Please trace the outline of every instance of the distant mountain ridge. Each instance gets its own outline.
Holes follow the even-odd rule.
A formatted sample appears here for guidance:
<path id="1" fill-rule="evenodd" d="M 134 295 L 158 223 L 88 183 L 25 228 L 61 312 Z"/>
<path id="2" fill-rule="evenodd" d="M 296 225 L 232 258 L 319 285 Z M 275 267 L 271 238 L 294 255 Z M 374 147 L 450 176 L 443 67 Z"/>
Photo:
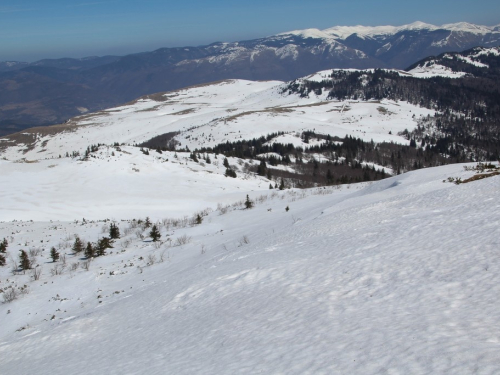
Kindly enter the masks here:
<path id="1" fill-rule="evenodd" d="M 0 135 L 15 132 L 27 127 L 59 123 L 79 114 L 111 107 L 134 99 L 140 96 L 223 79 L 276 80 L 289 80 L 319 71 L 334 68 L 394 68 L 403 69 L 426 57 L 440 54 L 444 52 L 462 51 L 477 46 L 491 47 L 500 45 L 500 25 L 491 27 L 462 23 L 437 26 L 418 22 L 402 26 L 350 26 L 346 27 L 338 26 L 323 30 L 313 29 L 291 31 L 259 39 L 229 43 L 219 42 L 205 46 L 193 47 L 163 48 L 153 51 L 119 57 L 111 56 L 76 59 L 43 60 L 30 64 L 15 62 L 0 63 L 0 115 Z"/>

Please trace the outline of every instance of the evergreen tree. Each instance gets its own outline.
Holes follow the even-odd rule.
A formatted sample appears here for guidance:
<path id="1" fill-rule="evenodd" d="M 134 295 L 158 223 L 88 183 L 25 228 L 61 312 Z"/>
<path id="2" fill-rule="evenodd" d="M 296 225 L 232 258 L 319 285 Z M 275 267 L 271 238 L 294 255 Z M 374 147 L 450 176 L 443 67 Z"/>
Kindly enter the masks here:
<path id="1" fill-rule="evenodd" d="M 270 181 L 272 177 L 272 175 L 271 170 L 269 169 L 267 169 L 267 177 Z"/>
<path id="2" fill-rule="evenodd" d="M 249 209 L 253 207 L 253 202 L 249 199 L 249 195 L 247 195 L 246 198 L 245 205 L 246 209 Z"/>
<path id="3" fill-rule="evenodd" d="M 285 179 L 281 178 L 281 182 L 279 188 L 279 190 L 284 190 L 285 188 L 284 180 Z"/>
<path id="4" fill-rule="evenodd" d="M 266 176 L 267 170 L 267 166 L 265 161 L 263 160 L 261 160 L 260 164 L 257 170 L 257 174 L 260 176 Z"/>
<path id="5" fill-rule="evenodd" d="M 93 258 L 95 254 L 95 249 L 91 242 L 88 242 L 87 246 L 85 250 L 85 257 L 88 259 Z"/>
<path id="6" fill-rule="evenodd" d="M 153 225 L 153 226 L 149 234 L 153 241 L 154 242 L 158 241 L 161 237 L 160 231 L 158 229 L 156 225 Z"/>
<path id="7" fill-rule="evenodd" d="M 56 262 L 59 258 L 60 255 L 55 248 L 56 247 L 52 247 L 51 250 L 50 255 L 52 259 L 53 262 Z"/>
<path id="8" fill-rule="evenodd" d="M 0 253 L 0 266 L 4 266 L 6 264 L 6 260 L 4 255 Z"/>
<path id="9" fill-rule="evenodd" d="M 287 207 L 285 209 L 287 213 L 289 210 L 289 206 L 285 206 Z"/>
<path id="10" fill-rule="evenodd" d="M 8 244 L 7 240 L 6 239 L 5 237 L 2 242 L 0 244 L 0 253 L 6 253 L 7 248 Z"/>
<path id="11" fill-rule="evenodd" d="M 271 183 L 269 185 L 269 189 L 273 189 L 273 187 Z"/>
<path id="12" fill-rule="evenodd" d="M 330 169 L 328 169 L 327 172 L 326 178 L 327 184 L 331 184 L 333 181 L 333 176 Z"/>
<path id="13" fill-rule="evenodd" d="M 224 168 L 225 166 L 228 170 L 230 168 L 229 163 L 227 158 L 225 158 L 223 162 Z"/>
<path id="14" fill-rule="evenodd" d="M 151 222 L 149 217 L 146 217 L 144 225 L 145 225 L 145 228 L 147 228 L 151 227 Z"/>
<path id="15" fill-rule="evenodd" d="M 225 174 L 226 177 L 230 177 L 235 178 L 237 177 L 236 172 L 230 168 L 227 168 Z"/>
<path id="16" fill-rule="evenodd" d="M 25 250 L 21 250 L 21 254 L 19 256 L 19 260 L 20 262 L 19 267 L 23 270 L 25 271 L 31 269 L 31 263 L 28 255 L 26 251 Z"/>
<path id="17" fill-rule="evenodd" d="M 109 248 L 112 248 L 111 243 L 111 241 L 109 237 L 103 237 L 98 241 L 97 246 L 97 248 L 95 252 L 95 255 L 98 256 L 102 256 L 106 255 L 105 250 Z"/>
<path id="18" fill-rule="evenodd" d="M 109 237 L 112 239 L 119 239 L 120 237 L 120 233 L 119 229 L 117 225 L 113 223 L 110 224 Z"/>
<path id="19" fill-rule="evenodd" d="M 197 214 L 196 220 L 196 224 L 198 224 L 198 225 L 202 223 L 203 219 L 201 215 L 202 214 Z"/>
<path id="20" fill-rule="evenodd" d="M 79 237 L 76 237 L 72 249 L 75 254 L 77 254 L 83 251 L 84 250 L 82 241 L 81 241 Z"/>

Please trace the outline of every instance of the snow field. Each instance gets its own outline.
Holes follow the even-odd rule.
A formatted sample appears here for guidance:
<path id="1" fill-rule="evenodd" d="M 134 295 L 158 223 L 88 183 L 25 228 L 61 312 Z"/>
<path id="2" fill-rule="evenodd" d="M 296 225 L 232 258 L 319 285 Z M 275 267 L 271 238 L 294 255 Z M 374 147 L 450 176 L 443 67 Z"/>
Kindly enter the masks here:
<path id="1" fill-rule="evenodd" d="M 151 150 L 149 155 L 144 155 L 138 148 L 121 146 L 121 152 L 112 147 L 101 147 L 98 153 L 87 161 L 66 158 L 47 160 L 42 160 L 37 163 L 14 163 L 0 160 L 0 169 L 3 177 L 0 181 L 0 195 L 2 199 L 2 209 L 0 213 L 0 220 L 36 220 L 34 221 L 89 219 L 127 219 L 149 216 L 153 219 L 159 219 L 167 211 L 174 217 L 179 217 L 207 207 L 216 208 L 217 203 L 236 200 L 246 191 L 267 189 L 269 184 L 267 179 L 244 172 L 245 165 L 240 159 L 228 158 L 229 163 L 238 174 L 236 179 L 225 177 L 224 157 L 220 154 L 218 158 L 211 154 L 211 165 L 202 160 L 198 163 L 191 160 L 188 153 L 165 152 L 161 154 Z"/>
<path id="2" fill-rule="evenodd" d="M 498 202 L 499 176 L 460 185 L 447 182 L 447 177 L 469 178 L 474 172 L 464 170 L 461 164 L 410 172 L 375 183 L 302 191 L 266 192 L 267 198 L 258 198 L 259 192 L 250 195 L 257 205 L 248 211 L 237 205 L 222 215 L 217 210 L 206 215 L 201 225 L 177 229 L 162 228 L 162 238 L 189 235 L 192 241 L 181 246 L 160 245 L 170 254 L 166 260 L 138 269 L 151 253 L 160 254 L 151 242 L 139 240 L 130 234 L 119 241 L 112 254 L 94 260 L 89 271 L 81 270 L 56 276 L 44 272 L 38 282 L 29 281 L 29 275 L 12 276 L 2 267 L 2 283 L 29 283 L 30 293 L 11 303 L 0 305 L 3 323 L 0 328 L 0 372 L 7 375 L 36 371 L 42 374 L 102 374 L 285 373 L 289 374 L 320 373 L 406 373 L 493 374 L 499 371 L 500 328 L 496 297 L 500 291 L 498 245 L 500 214 Z M 24 243 L 34 243 L 51 233 L 47 246 L 74 232 L 91 241 L 100 234 L 102 223 L 82 223 L 1 222 L 0 236 L 14 236 L 9 252 L 15 252 Z"/>

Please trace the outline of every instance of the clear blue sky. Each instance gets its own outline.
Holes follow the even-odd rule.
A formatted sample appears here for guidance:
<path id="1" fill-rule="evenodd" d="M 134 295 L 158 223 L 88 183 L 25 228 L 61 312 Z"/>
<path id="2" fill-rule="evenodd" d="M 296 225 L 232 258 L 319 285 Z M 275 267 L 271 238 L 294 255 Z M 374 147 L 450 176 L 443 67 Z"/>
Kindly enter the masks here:
<path id="1" fill-rule="evenodd" d="M 421 0 L 417 1 L 373 0 L 196 0 L 171 1 L 162 0 L 0 0 L 0 61 L 12 60 L 33 61 L 44 58 L 99 56 L 112 54 L 119 55 L 153 50 L 161 47 L 192 46 L 207 44 L 217 41 L 232 41 L 258 38 L 286 31 L 308 28 L 323 29 L 338 25 L 400 25 L 420 21 L 437 25 L 462 21 L 492 26 L 500 23 L 500 0 Z"/>

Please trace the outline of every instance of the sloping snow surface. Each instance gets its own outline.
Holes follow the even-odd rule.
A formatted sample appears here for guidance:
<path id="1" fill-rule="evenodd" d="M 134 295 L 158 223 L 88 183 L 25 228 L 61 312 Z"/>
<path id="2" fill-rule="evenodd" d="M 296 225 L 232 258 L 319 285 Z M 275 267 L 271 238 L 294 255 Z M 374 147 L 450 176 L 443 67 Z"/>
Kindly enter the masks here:
<path id="1" fill-rule="evenodd" d="M 268 189 L 249 193 L 256 207 L 244 210 L 241 203 L 227 210 L 210 212 L 199 225 L 176 228 L 161 226 L 163 243 L 154 246 L 146 234 L 143 241 L 133 232 L 125 233 L 131 222 L 117 221 L 123 235 L 105 257 L 94 258 L 88 271 L 78 267 L 71 271 L 70 263 L 84 262 L 69 249 L 76 233 L 84 240 L 95 241 L 105 230 L 103 222 L 43 222 L 17 221 L 0 223 L 0 236 L 9 238 L 8 253 L 16 258 L 20 248 L 44 247 L 37 260 L 43 271 L 38 281 L 31 281 L 29 274 L 11 275 L 9 267 L 0 267 L 1 287 L 26 284 L 31 292 L 0 306 L 0 374 L 253 374 L 498 374 L 500 370 L 500 312 L 497 301 L 500 294 L 500 206 L 499 199 L 500 176 L 460 185 L 444 181 L 449 177 L 470 177 L 473 173 L 458 164 L 404 174 L 375 183 L 301 191 L 274 192 Z M 61 275 L 51 275 L 48 249 L 57 245 L 69 265 Z M 181 235 L 192 237 L 187 243 L 174 246 Z M 134 204 L 129 198 L 123 197 L 122 205 Z M 153 254 L 157 261 L 145 263 Z"/>

